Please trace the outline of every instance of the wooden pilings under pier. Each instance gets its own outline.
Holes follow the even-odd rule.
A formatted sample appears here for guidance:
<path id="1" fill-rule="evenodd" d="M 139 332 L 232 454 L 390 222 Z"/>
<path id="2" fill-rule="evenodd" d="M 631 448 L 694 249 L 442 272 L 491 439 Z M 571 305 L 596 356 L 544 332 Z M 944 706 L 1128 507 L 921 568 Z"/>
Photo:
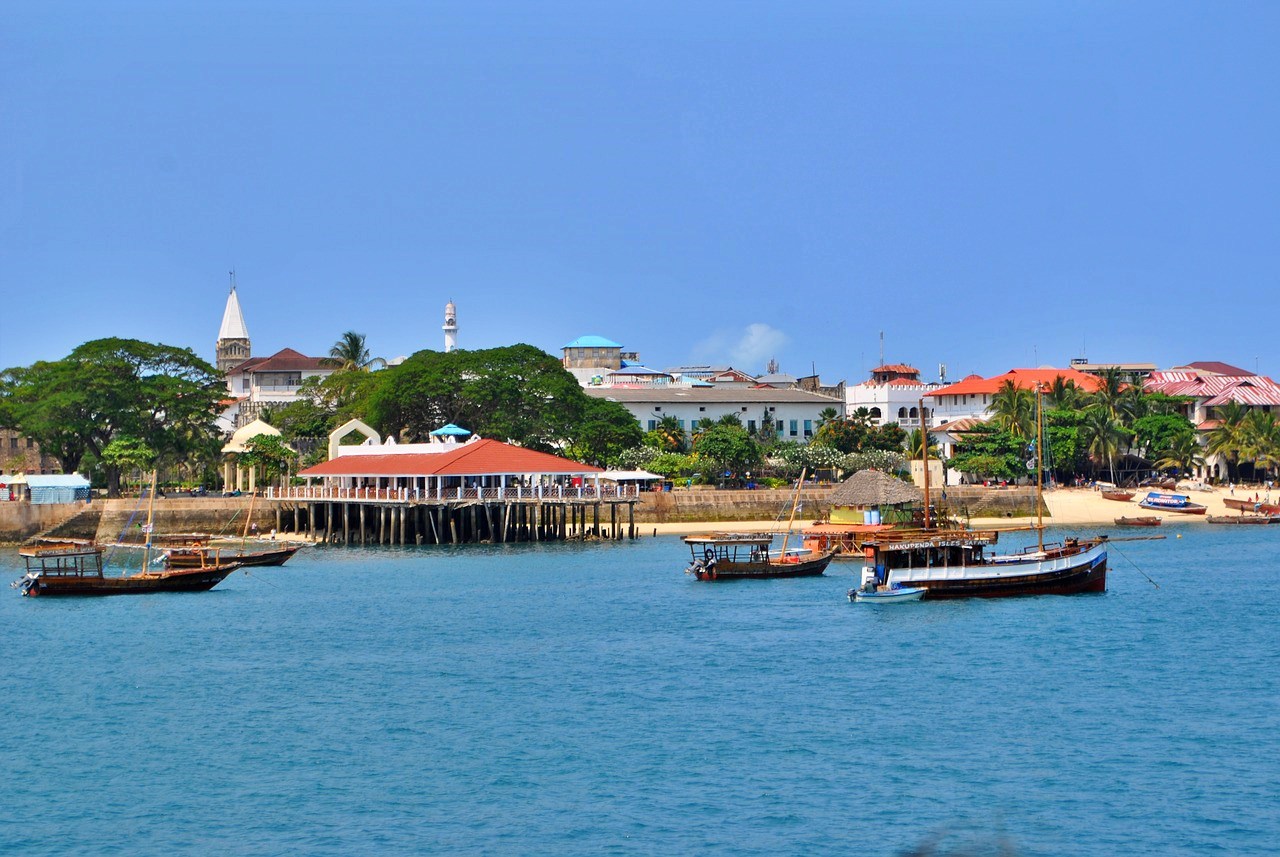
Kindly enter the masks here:
<path id="1" fill-rule="evenodd" d="M 635 500 L 575 500 L 560 499 L 518 502 L 484 501 L 400 503 L 339 500 L 275 500 L 277 532 L 303 534 L 315 540 L 333 544 L 426 545 L 478 543 L 499 543 L 636 538 Z M 602 506 L 609 506 L 608 522 L 602 527 Z M 625 506 L 625 523 L 621 513 Z"/>

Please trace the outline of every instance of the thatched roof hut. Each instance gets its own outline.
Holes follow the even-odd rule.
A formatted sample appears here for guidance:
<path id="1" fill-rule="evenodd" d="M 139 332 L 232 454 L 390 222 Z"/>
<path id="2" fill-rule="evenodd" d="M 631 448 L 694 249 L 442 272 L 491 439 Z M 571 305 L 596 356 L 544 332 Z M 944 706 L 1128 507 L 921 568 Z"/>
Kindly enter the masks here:
<path id="1" fill-rule="evenodd" d="M 868 469 L 857 472 L 834 489 L 829 498 L 829 504 L 833 507 L 872 507 L 918 503 L 923 502 L 923 493 L 913 485 L 880 471 Z"/>

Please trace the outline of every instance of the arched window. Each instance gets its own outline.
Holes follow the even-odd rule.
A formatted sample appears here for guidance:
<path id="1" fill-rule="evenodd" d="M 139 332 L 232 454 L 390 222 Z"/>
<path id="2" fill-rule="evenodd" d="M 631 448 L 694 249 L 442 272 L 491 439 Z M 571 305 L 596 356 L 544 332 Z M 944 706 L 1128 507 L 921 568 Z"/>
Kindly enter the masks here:
<path id="1" fill-rule="evenodd" d="M 898 410 L 898 418 L 907 418 L 907 409 L 904 407 L 900 407 Z"/>
<path id="2" fill-rule="evenodd" d="M 910 410 L 909 415 L 910 418 L 917 418 L 919 415 L 918 411 L 916 407 L 912 407 Z"/>
<path id="3" fill-rule="evenodd" d="M 870 417 L 877 420 L 881 419 L 882 415 L 881 409 L 877 407 L 872 407 L 869 412 Z"/>

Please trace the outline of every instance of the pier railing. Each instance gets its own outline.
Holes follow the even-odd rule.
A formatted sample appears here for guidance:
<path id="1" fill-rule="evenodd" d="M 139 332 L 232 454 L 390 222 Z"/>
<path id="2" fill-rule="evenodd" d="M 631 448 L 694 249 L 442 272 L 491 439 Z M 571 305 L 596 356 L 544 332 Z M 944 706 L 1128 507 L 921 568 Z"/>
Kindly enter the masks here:
<path id="1" fill-rule="evenodd" d="M 267 498 L 273 500 L 306 500 L 332 502 L 433 503 L 448 503 L 470 501 L 521 502 L 534 502 L 548 500 L 630 500 L 639 498 L 639 486 L 593 486 L 538 485 L 483 488 L 466 488 L 462 487 L 429 489 L 413 488 L 351 488 L 331 486 L 305 486 L 271 487 L 266 492 Z"/>

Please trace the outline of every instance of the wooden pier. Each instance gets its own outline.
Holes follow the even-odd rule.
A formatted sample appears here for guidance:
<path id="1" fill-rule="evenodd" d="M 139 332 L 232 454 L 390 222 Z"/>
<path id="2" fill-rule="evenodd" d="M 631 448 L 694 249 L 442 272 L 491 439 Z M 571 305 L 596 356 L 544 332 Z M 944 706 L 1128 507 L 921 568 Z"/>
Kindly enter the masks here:
<path id="1" fill-rule="evenodd" d="M 526 542 L 636 538 L 635 507 L 639 497 L 633 492 L 502 492 L 502 497 L 489 490 L 458 491 L 455 496 L 422 496 L 403 490 L 299 489 L 272 490 L 266 497 L 274 505 L 277 532 L 303 534 L 319 542 L 348 545 L 422 545 Z"/>

